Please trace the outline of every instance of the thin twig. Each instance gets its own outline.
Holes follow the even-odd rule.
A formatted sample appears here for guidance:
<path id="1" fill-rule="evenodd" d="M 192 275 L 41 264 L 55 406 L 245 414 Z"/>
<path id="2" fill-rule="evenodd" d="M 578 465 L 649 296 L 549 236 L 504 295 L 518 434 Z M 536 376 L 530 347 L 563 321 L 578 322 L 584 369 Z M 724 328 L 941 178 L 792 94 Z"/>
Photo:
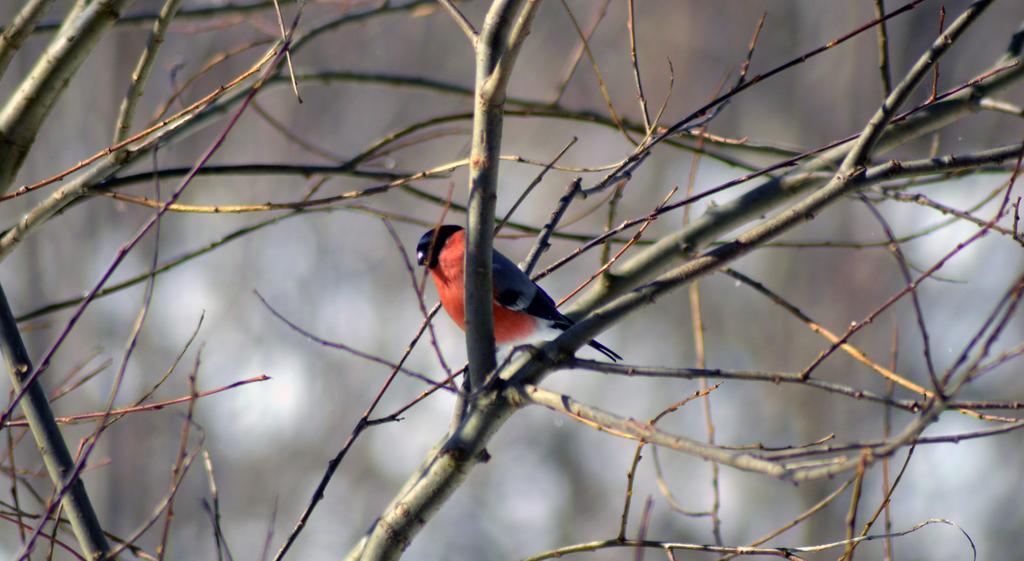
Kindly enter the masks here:
<path id="1" fill-rule="evenodd" d="M 578 137 L 573 137 L 559 152 L 537 175 L 524 190 L 502 219 L 495 228 L 494 235 L 497 236 L 521 204 L 529 195 L 532 191 L 543 179 L 546 175 L 557 163 L 572 146 L 578 141 Z"/>
<path id="2" fill-rule="evenodd" d="M 448 378 L 452 378 L 452 372 L 445 359 L 437 340 L 430 313 L 427 308 L 422 288 L 416 277 L 415 271 L 406 253 L 400 237 L 389 220 L 383 218 L 382 220 L 400 255 L 411 282 L 423 318 L 426 322 L 431 344 L 440 365 L 446 374 Z"/>
<path id="3" fill-rule="evenodd" d="M 846 518 L 846 535 L 847 545 L 843 555 L 838 559 L 841 561 L 853 561 L 853 556 L 855 544 L 852 540 L 854 536 L 854 528 L 856 524 L 856 518 L 861 496 L 864 475 L 865 475 L 868 450 L 863 450 L 861 456 L 861 461 L 855 473 L 853 489 L 851 495 L 850 504 Z"/>
<path id="4" fill-rule="evenodd" d="M 615 108 L 596 59 L 591 51 L 588 39 L 575 17 L 566 0 L 560 0 L 562 6 L 565 12 L 568 16 L 581 42 L 583 51 L 587 57 L 590 63 L 596 79 L 599 91 L 607 107 L 612 120 L 616 125 L 620 133 L 632 144 L 637 144 L 626 129 L 620 116 Z M 645 127 L 648 131 L 650 127 L 646 125 L 646 118 L 645 120 Z"/>
<path id="5" fill-rule="evenodd" d="M 172 488 L 161 500 L 149 516 L 130 537 L 120 543 L 110 555 L 116 555 L 126 549 L 130 549 L 134 554 L 138 555 L 137 550 L 133 544 L 157 522 L 171 503 L 195 459 L 203 448 L 205 441 L 205 435 L 199 426 L 193 426 L 200 434 L 199 441 L 191 452 L 187 454 L 178 471 L 178 478 L 172 482 Z"/>
<path id="6" fill-rule="evenodd" d="M 555 95 L 550 105 L 557 106 L 560 102 L 583 56 L 586 46 L 600 24 L 604 19 L 607 13 L 607 9 L 610 4 L 611 0 L 603 0 L 596 12 L 593 20 L 589 29 L 580 40 L 577 47 L 569 58 L 569 62 L 566 66 L 561 79 L 559 80 Z"/>
<path id="7" fill-rule="evenodd" d="M 418 331 L 409 344 L 396 366 L 391 372 L 370 404 L 364 411 L 339 451 L 329 463 L 327 468 L 309 502 L 284 542 L 275 555 L 272 561 L 282 561 L 285 556 L 304 529 L 317 506 L 324 496 L 325 489 L 336 471 L 357 439 L 367 428 L 388 422 L 398 422 L 400 413 L 379 419 L 371 420 L 372 414 L 395 379 L 402 366 L 426 330 L 430 320 L 426 318 L 422 323 Z M 448 388 L 444 384 L 432 386 L 431 390 L 438 388 Z M 436 312 L 439 306 L 435 306 L 430 315 Z"/>
<path id="8" fill-rule="evenodd" d="M 935 100 L 938 92 L 938 85 L 940 73 L 939 63 L 937 61 L 933 68 L 933 78 L 931 86 L 931 91 L 930 100 Z M 945 18 L 946 16 L 945 6 L 940 5 L 939 10 L 938 34 L 941 35 L 944 29 Z"/>
<path id="9" fill-rule="evenodd" d="M 655 218 L 659 209 L 663 207 L 677 191 L 678 187 L 673 187 L 637 231 L 629 241 L 625 244 L 606 262 L 586 280 L 565 296 L 557 304 L 562 305 L 600 276 L 606 273 L 615 262 L 620 258 L 633 246 L 639 242 L 645 231 Z"/>
<path id="10" fill-rule="evenodd" d="M 747 544 L 747 548 L 761 545 L 789 530 L 822 510 L 843 493 L 852 483 L 854 479 L 849 479 L 828 495 L 811 507 L 780 527 Z M 730 554 L 719 558 L 717 561 L 727 561 L 737 556 L 739 554 Z M 890 529 L 885 533 L 891 533 Z"/>
<path id="11" fill-rule="evenodd" d="M 891 93 L 892 89 L 892 79 L 889 61 L 887 22 L 883 21 L 876 28 L 876 32 L 878 48 L 878 67 L 881 80 L 883 99 Z M 873 0 L 875 18 L 880 19 L 885 15 L 885 0 Z"/>
<path id="12" fill-rule="evenodd" d="M 869 520 L 865 524 L 859 536 L 866 536 L 882 511 L 888 512 L 890 508 L 892 495 L 903 477 L 916 448 L 911 446 L 900 470 L 893 482 L 892 487 L 886 484 L 884 497 Z M 891 536 L 887 536 L 884 540 L 885 555 L 885 559 L 892 559 L 892 551 L 893 541 Z M 891 534 L 891 522 L 887 521 L 885 532 L 887 534 Z M 855 548 L 856 544 L 852 547 Z"/>
<path id="13" fill-rule="evenodd" d="M 630 46 L 630 55 L 638 101 L 640 105 L 643 121 L 645 128 L 648 133 L 653 129 L 648 110 L 646 97 L 644 94 L 640 72 L 636 44 L 636 37 L 635 14 L 634 0 L 628 0 L 628 10 L 627 29 L 629 34 Z"/>
<path id="14" fill-rule="evenodd" d="M 556 204 L 547 222 L 541 229 L 533 246 L 527 256 L 520 265 L 520 269 L 527 275 L 531 275 L 544 252 L 550 247 L 549 240 L 571 203 L 581 193 L 581 178 L 576 177 L 569 184 Z"/>
<path id="15" fill-rule="evenodd" d="M 473 25 L 459 9 L 452 0 L 437 0 L 440 5 L 446 10 L 470 41 L 471 45 L 476 46 L 478 38 L 478 34 Z"/>
<path id="16" fill-rule="evenodd" d="M 320 345 L 341 350 L 365 360 L 379 364 L 424 382 L 432 386 L 442 385 L 428 376 L 406 368 L 399 363 L 393 363 L 381 357 L 362 351 L 342 342 L 330 341 L 314 334 L 293 322 L 275 309 L 258 291 L 253 291 L 255 295 L 271 314 L 291 329 L 306 338 Z"/>
<path id="17" fill-rule="evenodd" d="M 653 541 L 640 542 L 633 540 L 620 541 L 615 539 L 610 539 L 567 546 L 525 558 L 521 561 L 542 561 L 561 557 L 574 553 L 587 552 L 610 548 L 626 547 L 631 548 L 638 547 L 655 548 L 665 550 L 676 550 L 731 554 L 736 555 L 764 555 L 778 557 L 794 561 L 803 560 L 796 553 L 816 553 L 846 546 L 852 540 L 846 540 L 810 546 L 789 546 L 777 548 L 767 548 L 736 546 L 716 546 L 675 542 Z M 972 559 L 976 559 L 977 549 L 972 539 L 960 526 L 946 519 L 932 518 L 919 523 L 908 529 L 890 534 L 869 535 L 852 539 L 853 543 L 858 543 L 882 539 L 887 536 L 892 537 L 901 537 L 933 524 L 943 524 L 958 529 L 971 546 L 973 554 Z"/>
<path id="18" fill-rule="evenodd" d="M 181 0 L 166 0 L 153 24 L 147 43 L 132 73 L 132 78 L 124 98 L 121 103 L 116 123 L 114 128 L 113 143 L 118 143 L 123 141 L 128 137 L 136 107 L 143 94 L 157 56 L 158 51 L 163 44 L 168 27 L 180 8 Z"/>
<path id="19" fill-rule="evenodd" d="M 304 103 L 300 94 L 292 60 L 290 49 L 286 48 L 285 53 L 285 57 L 292 89 L 298 103 Z M 286 29 L 284 19 L 279 0 L 274 0 L 274 6 L 280 33 L 282 41 L 289 41 L 290 32 Z M 305 0 L 300 0 L 298 11 L 301 12 L 305 4 Z"/>
<path id="20" fill-rule="evenodd" d="M 179 449 L 174 463 L 171 470 L 171 479 L 164 524 L 160 536 L 160 540 L 156 550 L 158 561 L 164 561 L 168 540 L 170 536 L 171 526 L 174 516 L 174 500 L 185 461 L 188 456 L 188 445 L 193 419 L 194 410 L 198 395 L 196 384 L 201 362 L 202 348 L 196 354 L 193 368 L 188 378 L 188 384 L 190 396 L 186 416 L 181 429 L 179 443 Z"/>
<path id="21" fill-rule="evenodd" d="M 211 390 L 199 392 L 194 395 L 190 394 L 185 396 L 136 406 L 114 409 L 110 411 L 109 415 L 103 411 L 58 417 L 54 418 L 58 424 L 73 424 L 89 420 L 98 419 L 106 416 L 111 417 L 143 412 L 158 411 L 170 406 L 210 396 L 253 383 L 268 381 L 272 378 L 264 374 L 240 380 Z M 8 427 L 28 426 L 28 421 L 24 419 L 12 419 L 4 425 Z"/>
<path id="22" fill-rule="evenodd" d="M 917 290 L 911 289 L 910 295 L 922 341 L 923 350 L 922 351 L 934 391 L 938 394 L 943 394 L 943 387 L 937 376 L 932 356 L 930 340 L 923 310 Z M 889 248 L 898 264 L 905 283 L 909 286 L 913 281 L 907 262 L 898 243 L 895 242 L 896 237 L 888 223 L 875 206 L 860 193 L 859 198 L 868 208 L 874 217 L 880 224 L 889 242 Z"/>

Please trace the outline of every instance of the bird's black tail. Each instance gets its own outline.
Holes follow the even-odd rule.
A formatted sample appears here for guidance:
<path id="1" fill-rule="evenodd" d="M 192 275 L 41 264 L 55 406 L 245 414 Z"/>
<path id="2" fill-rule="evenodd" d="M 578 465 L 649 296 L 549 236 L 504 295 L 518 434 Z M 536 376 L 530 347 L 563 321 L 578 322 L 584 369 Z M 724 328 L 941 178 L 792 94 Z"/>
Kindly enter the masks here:
<path id="1" fill-rule="evenodd" d="M 618 361 L 623 360 L 623 357 L 618 354 L 599 342 L 595 340 L 591 340 L 588 345 L 593 348 L 600 352 L 613 361 Z"/>

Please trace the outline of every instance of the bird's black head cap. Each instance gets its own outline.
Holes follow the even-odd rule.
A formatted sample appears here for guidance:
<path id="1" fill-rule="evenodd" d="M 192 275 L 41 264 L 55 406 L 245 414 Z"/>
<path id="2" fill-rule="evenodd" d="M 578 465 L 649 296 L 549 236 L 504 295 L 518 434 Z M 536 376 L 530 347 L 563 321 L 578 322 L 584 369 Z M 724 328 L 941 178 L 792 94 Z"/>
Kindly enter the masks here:
<path id="1" fill-rule="evenodd" d="M 460 226 L 454 225 L 441 225 L 440 227 L 429 230 L 421 237 L 417 245 L 417 263 L 420 265 L 425 265 L 429 268 L 435 268 L 438 264 L 438 257 L 448 239 L 454 234 L 464 229 Z"/>

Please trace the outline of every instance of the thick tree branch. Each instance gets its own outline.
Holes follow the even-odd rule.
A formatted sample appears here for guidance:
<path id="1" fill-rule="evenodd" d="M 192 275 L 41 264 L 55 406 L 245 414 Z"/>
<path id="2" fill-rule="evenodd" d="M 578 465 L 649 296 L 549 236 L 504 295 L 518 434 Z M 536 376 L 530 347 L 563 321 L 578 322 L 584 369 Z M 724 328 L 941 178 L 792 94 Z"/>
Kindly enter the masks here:
<path id="1" fill-rule="evenodd" d="M 504 370 L 501 377 L 508 380 L 510 393 L 515 396 L 520 384 L 538 381 L 554 366 L 564 363 L 574 351 L 607 326 L 633 309 L 649 303 L 666 291 L 714 270 L 807 219 L 845 193 L 903 173 L 916 174 L 937 172 L 946 167 L 1001 161 L 1016 156 L 1020 150 L 1020 144 L 973 155 L 966 164 L 959 156 L 903 163 L 893 162 L 847 175 L 836 174 L 827 186 L 785 212 L 740 236 L 737 241 L 724 245 L 636 290 L 592 314 L 561 337 L 536 352 L 517 355 Z M 386 511 L 382 521 L 389 530 L 380 530 L 382 523 L 375 526 L 369 537 L 350 554 L 349 559 L 359 559 L 364 546 L 390 531 L 392 521 L 397 521 L 401 536 L 408 536 L 408 525 L 419 523 L 412 520 L 437 508 L 436 501 L 445 499 L 462 480 L 472 464 L 463 462 L 438 465 L 447 461 L 442 451 L 452 446 L 451 436 L 431 454 L 423 468 L 413 476 Z M 488 411 L 489 406 L 469 410 L 469 415 L 456 431 L 465 431 L 468 424 L 486 425 L 487 431 L 472 430 L 468 449 L 464 444 L 458 449 L 478 451 L 512 410 L 502 407 Z M 800 481 L 828 477 L 856 467 L 860 459 L 816 465 L 760 467 L 778 477 Z M 932 406 L 926 414 L 897 437 L 872 451 L 874 459 L 885 457 L 915 439 L 938 412 Z M 945 115 L 930 113 L 932 121 L 917 120 L 913 124 L 917 129 L 903 129 L 889 137 L 894 146 L 927 128 L 944 126 L 970 110 L 965 98 L 964 105 Z M 942 38 L 924 58 L 933 59 L 945 49 Z M 919 80 L 928 65 L 920 65 L 906 81 Z M 491 397 L 493 390 L 484 389 L 483 395 L 497 404 L 501 399 Z M 564 407 L 567 400 L 560 397 L 550 402 L 557 407 Z M 965 24 L 961 21 L 950 28 L 950 32 L 961 30 Z M 891 98 L 885 107 L 896 107 L 899 99 Z M 665 435 L 665 442 L 681 446 L 677 441 Z M 500 411 L 500 419 L 487 419 L 489 415 Z M 818 182 L 819 173 L 804 171 Z M 786 197 L 777 197 L 770 207 Z M 633 434 L 645 439 L 650 435 Z M 576 415 L 584 410 L 576 407 Z M 738 462 L 749 467 L 745 460 Z M 407 541 L 393 546 L 404 546 Z M 859 150 L 864 153 L 866 144 Z M 845 151 L 836 154 L 847 156 Z"/>
<path id="2" fill-rule="evenodd" d="M 480 388 L 485 376 L 495 368 L 495 352 L 492 304 L 492 247 L 503 114 L 507 86 L 519 48 L 528 31 L 540 0 L 495 0 L 488 11 L 477 45 L 475 96 L 470 167 L 470 178 L 465 266 L 465 325 L 469 367 L 468 384 L 474 390 Z"/>
<path id="3" fill-rule="evenodd" d="M 9 188 L 29 151 L 42 124 L 71 79 L 105 31 L 110 28 L 123 9 L 131 4 L 132 0 L 96 0 L 85 8 L 73 21 L 69 21 L 54 38 L 37 63 L 17 88 L 0 112 L 0 194 Z"/>
<path id="4" fill-rule="evenodd" d="M 666 292 L 715 271 L 801 223 L 814 218 L 817 213 L 846 193 L 858 191 L 872 184 L 898 177 L 905 173 L 911 176 L 939 172 L 945 169 L 957 169 L 961 166 L 969 167 L 1016 158 L 1024 145 L 1016 144 L 970 155 L 936 158 L 907 162 L 893 161 L 846 176 L 837 174 L 828 185 L 777 216 L 749 229 L 735 240 L 717 247 L 617 299 L 611 303 L 593 312 L 546 347 L 548 356 L 559 357 L 573 352 L 623 316 L 639 308 L 650 304 Z M 660 246 L 659 242 L 645 251 L 650 251 Z"/>
<path id="5" fill-rule="evenodd" d="M 25 391 L 25 397 L 21 402 L 22 409 L 38 446 L 51 481 L 56 489 L 68 488 L 61 501 L 61 505 L 71 523 L 73 531 L 86 557 L 91 560 L 99 559 L 111 551 L 82 481 L 75 473 L 75 465 L 55 420 L 45 391 L 37 379 L 28 379 L 33 369 L 30 358 L 22 340 L 5 294 L 0 287 L 0 342 L 13 386 L 17 392 Z"/>
<path id="6" fill-rule="evenodd" d="M 0 77 L 3 76 L 11 60 L 24 41 L 34 30 L 38 21 L 50 6 L 54 0 L 28 0 L 15 16 L 10 25 L 5 28 L 0 36 Z"/>
<path id="7" fill-rule="evenodd" d="M 706 444 L 695 440 L 665 432 L 650 424 L 618 416 L 600 409 L 580 402 L 567 395 L 560 394 L 527 384 L 520 389 L 510 388 L 512 403 L 540 405 L 567 415 L 599 430 L 627 438 L 646 442 L 692 455 L 721 464 L 731 466 L 741 470 L 762 473 L 773 477 L 786 478 L 786 468 L 780 464 L 760 459 L 746 453 L 730 451 L 721 447 Z"/>
<path id="8" fill-rule="evenodd" d="M 443 439 L 427 456 L 426 460 L 414 472 L 367 534 L 345 557 L 345 561 L 395 560 L 399 558 L 414 536 L 430 519 L 466 478 L 471 468 L 481 461 L 480 455 L 486 443 L 516 409 L 499 391 L 485 390 L 476 394 L 473 401 L 474 405 L 451 434 Z"/>

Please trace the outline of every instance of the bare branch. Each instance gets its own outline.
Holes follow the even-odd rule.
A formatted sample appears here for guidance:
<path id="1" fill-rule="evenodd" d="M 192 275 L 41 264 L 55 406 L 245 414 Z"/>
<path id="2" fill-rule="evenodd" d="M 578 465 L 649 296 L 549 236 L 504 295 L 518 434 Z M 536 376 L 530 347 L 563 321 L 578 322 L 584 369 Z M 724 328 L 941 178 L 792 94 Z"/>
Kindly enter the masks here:
<path id="1" fill-rule="evenodd" d="M 89 162 L 104 158 L 102 162 L 78 178 L 64 185 L 22 217 L 15 226 L 6 231 L 0 239 L 0 260 L 4 259 L 25 237 L 66 206 L 86 193 L 88 189 L 106 178 L 133 158 L 123 158 L 115 154 L 121 150 L 131 150 L 134 156 L 141 154 L 145 149 L 155 144 L 161 137 L 146 139 L 140 146 L 128 148 L 129 144 L 157 131 L 166 129 L 165 133 L 182 126 L 203 113 L 194 113 L 198 108 L 204 106 L 208 101 L 204 99 L 171 118 L 93 156 Z M 232 83 L 235 85 L 240 84 L 248 77 L 256 73 L 272 58 L 273 50 L 270 58 L 266 57 Z M 75 170 L 73 169 L 35 185 L 19 189 L 19 192 L 32 190 L 52 181 L 58 180 Z M 216 91 L 207 98 L 212 99 L 217 97 L 227 90 L 223 88 Z M 193 177 L 202 166 L 191 168 L 186 177 Z"/>
<path id="2" fill-rule="evenodd" d="M 628 17 L 627 28 L 629 33 L 630 45 L 630 56 L 633 69 L 635 85 L 645 127 L 648 132 L 652 130 L 652 124 L 649 113 L 641 79 L 636 44 L 636 36 L 635 13 L 634 0 L 628 0 Z"/>
<path id="3" fill-rule="evenodd" d="M 569 396 L 556 393 L 531 385 L 526 385 L 520 390 L 513 390 L 513 400 L 525 403 L 540 405 L 564 414 L 600 431 L 635 440 L 646 442 L 682 452 L 742 470 L 755 472 L 786 479 L 788 471 L 780 464 L 759 459 L 749 454 L 731 452 L 719 447 L 705 444 L 688 438 L 667 433 L 649 424 L 630 419 L 623 418 L 594 407 L 578 402 Z"/>
<path id="4" fill-rule="evenodd" d="M 139 59 L 133 72 L 131 82 L 127 92 L 121 104 L 114 132 L 114 144 L 119 143 L 128 137 L 137 103 L 143 94 L 158 52 L 164 41 L 165 35 L 181 4 L 181 0 L 166 0 L 151 30 L 147 44 Z"/>
<path id="5" fill-rule="evenodd" d="M 53 0 L 27 0 L 0 36 L 0 77 L 3 76 L 11 60 L 26 38 L 31 34 L 39 20 L 51 5 Z"/>
<path id="6" fill-rule="evenodd" d="M 771 179 L 733 200 L 715 207 L 686 227 L 673 234 L 663 238 L 653 246 L 626 262 L 603 283 L 582 296 L 569 310 L 570 318 L 585 310 L 591 310 L 630 289 L 666 266 L 672 258 L 684 256 L 707 244 L 718 236 L 764 214 L 787 199 L 823 185 L 816 172 L 832 168 L 850 153 L 849 147 L 837 145 L 818 156 L 815 161 L 795 169 L 786 176 Z M 877 152 L 883 152 L 937 130 L 973 113 L 976 109 L 979 99 L 1007 87 L 1024 75 L 1024 65 L 1020 64 L 1020 49 L 1016 42 L 1011 41 L 1011 50 L 995 64 L 995 68 L 1010 68 L 987 80 L 971 84 L 933 104 L 927 105 L 888 128 L 878 143 Z M 775 73 L 774 70 L 747 82 L 755 82 Z M 885 15 L 890 19 L 898 10 Z"/>
<path id="7" fill-rule="evenodd" d="M 237 381 L 227 385 L 177 398 L 141 405 L 110 410 L 109 414 L 102 411 L 66 416 L 56 417 L 55 421 L 60 424 L 72 424 L 100 418 L 150 411 L 158 411 L 170 406 L 210 396 L 239 387 L 253 383 L 266 381 L 271 379 L 268 375 L 257 376 Z M 28 419 L 13 419 L 4 424 L 9 427 L 20 426 L 28 426 Z"/>
<path id="8" fill-rule="evenodd" d="M 568 208 L 581 191 L 581 179 L 577 177 L 571 181 L 556 204 L 547 222 L 541 229 L 533 246 L 527 256 L 519 266 L 527 275 L 531 275 L 544 252 L 550 247 L 549 240 Z"/>
<path id="9" fill-rule="evenodd" d="M 131 4 L 132 0 L 96 0 L 87 6 L 74 20 L 69 22 L 54 38 L 44 55 L 39 57 L 37 64 L 19 85 L 0 112 L 0 174 L 0 193 L 7 191 L 27 155 L 44 120 L 81 64 L 92 51 L 93 46 L 118 17 L 120 12 Z"/>
<path id="10" fill-rule="evenodd" d="M 517 54 L 539 4 L 539 0 L 495 0 L 488 11 L 477 45 L 473 139 L 470 158 L 470 177 L 465 272 L 465 324 L 469 372 L 468 379 L 470 389 L 477 389 L 495 365 L 492 301 L 492 242 L 497 192 L 498 169 L 506 89 Z"/>
<path id="11" fill-rule="evenodd" d="M 548 559 L 559 558 L 572 553 L 586 552 L 609 548 L 628 547 L 640 547 L 661 549 L 667 551 L 676 550 L 719 553 L 726 553 L 734 555 L 764 555 L 784 558 L 793 561 L 803 560 L 795 553 L 814 553 L 843 547 L 851 543 L 858 543 L 893 537 L 905 536 L 931 524 L 943 524 L 958 529 L 969 543 L 976 559 L 977 552 L 974 542 L 962 528 L 949 520 L 933 518 L 924 521 L 906 530 L 889 534 L 876 534 L 824 544 L 809 546 L 770 548 L 765 548 L 738 546 L 717 546 L 656 541 L 619 540 L 615 539 L 578 544 L 564 547 L 526 558 L 522 561 L 543 561 Z"/>
<path id="12" fill-rule="evenodd" d="M 478 34 L 471 22 L 466 17 L 458 8 L 452 0 L 437 0 L 440 5 L 446 10 L 455 22 L 465 34 L 475 48 L 477 44 Z"/>
<path id="13" fill-rule="evenodd" d="M 48 473 L 55 488 L 60 489 L 67 484 L 68 488 L 60 503 L 71 522 L 72 528 L 79 543 L 88 558 L 97 559 L 104 557 L 111 551 L 82 480 L 75 476 L 75 465 L 55 420 L 44 390 L 36 377 L 30 376 L 34 370 L 12 314 L 5 294 L 0 287 L 0 342 L 14 388 L 27 396 L 22 401 L 22 409 L 41 453 Z M 29 552 L 30 542 L 23 545 Z"/>

